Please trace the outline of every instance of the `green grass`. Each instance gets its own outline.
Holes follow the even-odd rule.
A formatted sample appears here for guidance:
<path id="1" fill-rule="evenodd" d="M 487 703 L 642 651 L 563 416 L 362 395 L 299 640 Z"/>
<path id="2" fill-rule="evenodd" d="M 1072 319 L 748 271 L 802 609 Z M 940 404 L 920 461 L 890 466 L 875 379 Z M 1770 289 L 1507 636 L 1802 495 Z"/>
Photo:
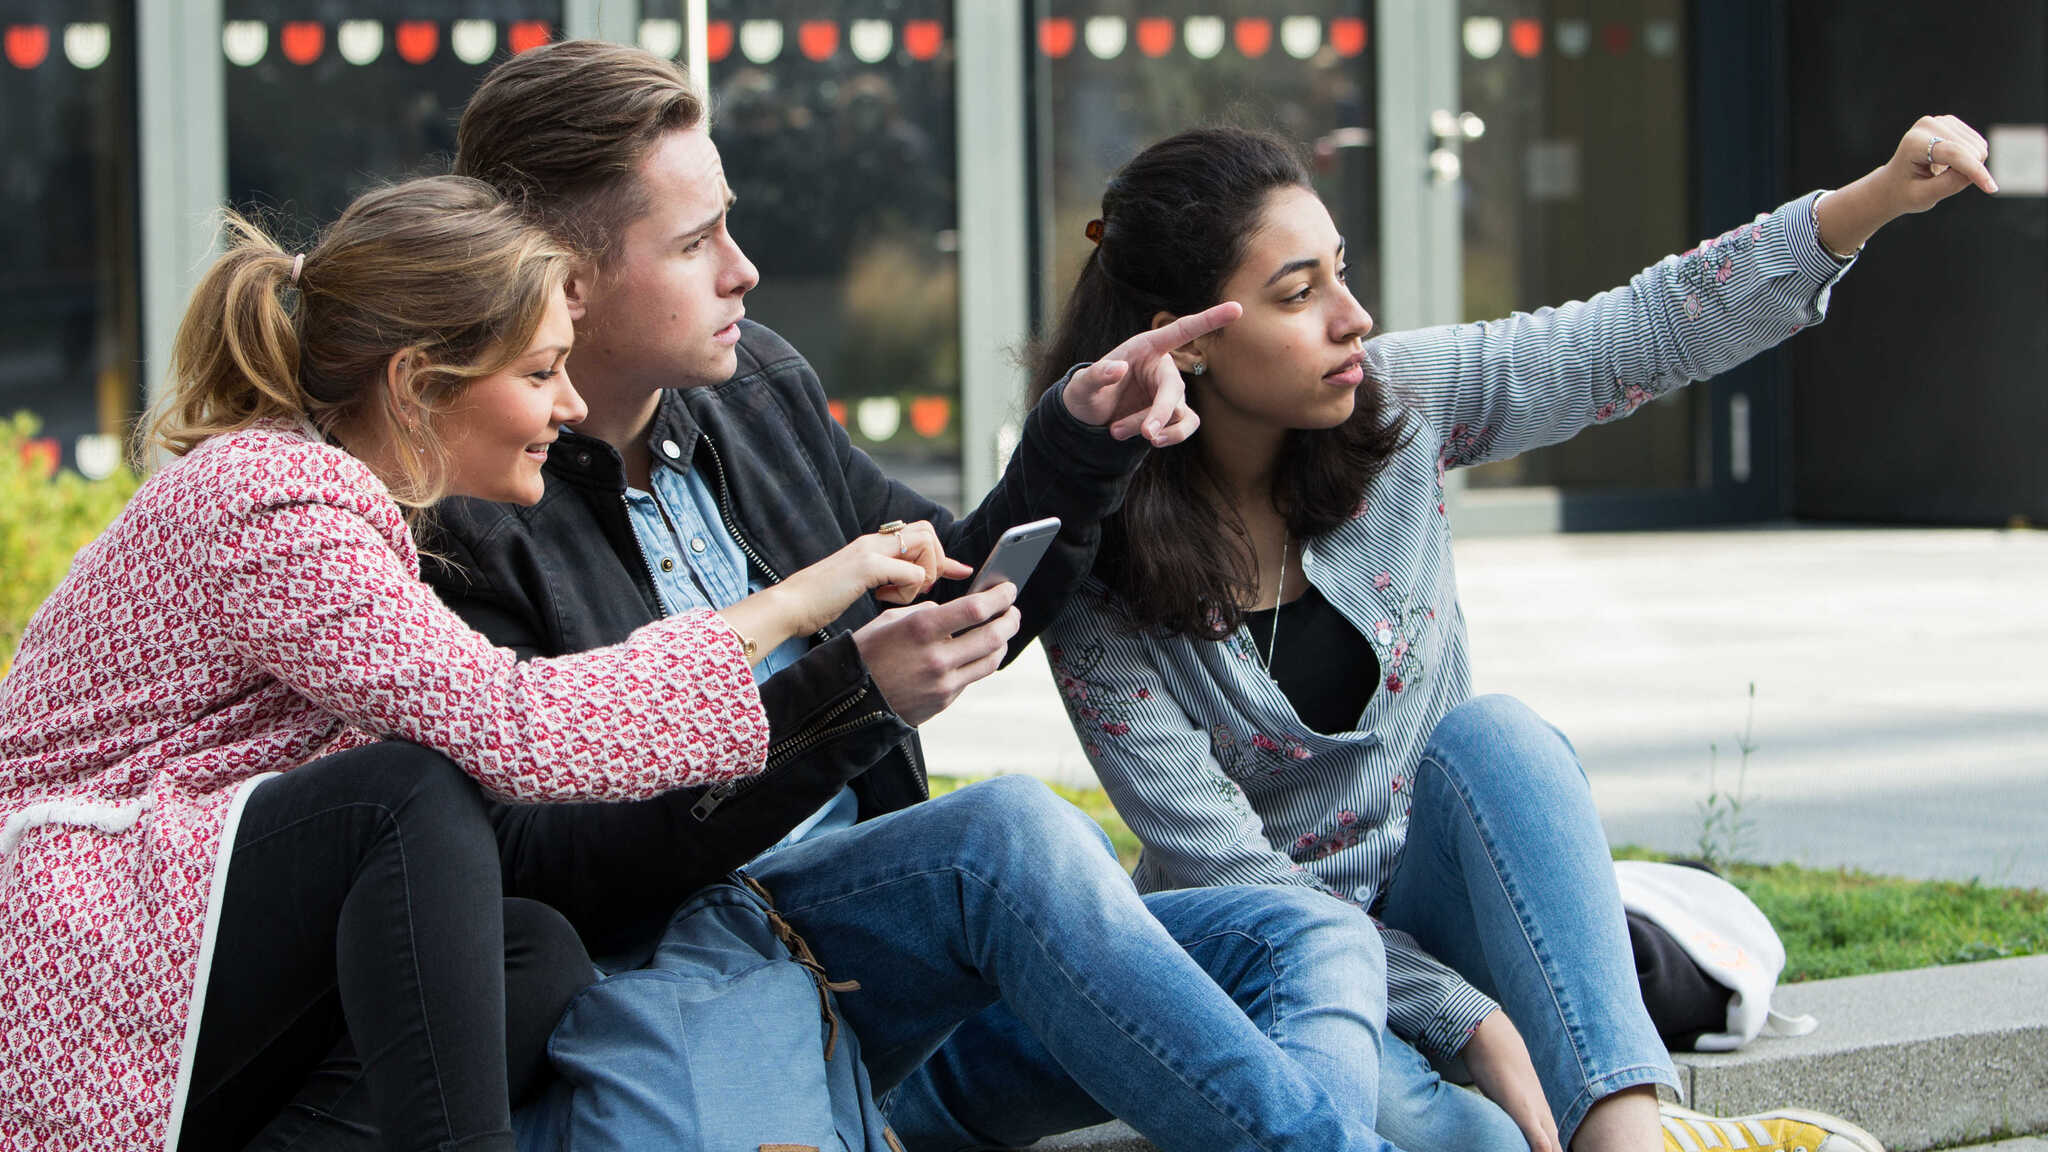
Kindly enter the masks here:
<path id="1" fill-rule="evenodd" d="M 1764 865 L 1736 863 L 1725 874 L 1767 914 L 1785 943 L 1788 959 L 1782 982 L 1794 982 L 2048 952 L 2048 891 L 1879 876 L 1847 869 L 1813 869 L 1790 864 Z M 1100 789 L 1053 786 L 1053 790 L 1095 819 L 1109 835 L 1127 869 L 1135 865 L 1139 844 Z M 1615 851 L 1620 859 L 1662 859 L 1665 855 L 1625 845 Z M 932 777 L 932 794 L 940 795 L 969 782 L 960 778 Z"/>

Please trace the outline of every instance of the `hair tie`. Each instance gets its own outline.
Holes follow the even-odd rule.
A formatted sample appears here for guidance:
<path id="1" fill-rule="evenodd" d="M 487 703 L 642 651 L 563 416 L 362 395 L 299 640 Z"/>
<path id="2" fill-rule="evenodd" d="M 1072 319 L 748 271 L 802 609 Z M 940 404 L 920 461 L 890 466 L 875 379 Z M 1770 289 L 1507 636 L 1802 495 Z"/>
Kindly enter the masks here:
<path id="1" fill-rule="evenodd" d="M 305 253 L 295 254 L 289 277 L 289 281 L 294 284 L 298 283 L 305 261 Z"/>
<path id="2" fill-rule="evenodd" d="M 1085 228 L 1087 238 L 1098 245 L 1101 243 L 1105 229 L 1104 223 L 1100 218 L 1089 220 Z"/>

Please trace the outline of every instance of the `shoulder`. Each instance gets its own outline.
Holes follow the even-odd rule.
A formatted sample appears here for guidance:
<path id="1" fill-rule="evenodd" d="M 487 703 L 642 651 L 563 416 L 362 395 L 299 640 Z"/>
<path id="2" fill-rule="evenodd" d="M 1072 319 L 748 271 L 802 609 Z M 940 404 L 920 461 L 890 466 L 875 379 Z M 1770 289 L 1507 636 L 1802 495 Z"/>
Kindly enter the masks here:
<path id="1" fill-rule="evenodd" d="M 741 339 L 737 349 L 738 363 L 733 382 L 793 371 L 815 374 L 808 362 L 787 340 L 765 325 L 743 318 L 741 324 Z"/>
<path id="2" fill-rule="evenodd" d="M 267 422 L 210 438 L 165 471 L 162 478 L 176 486 L 188 502 L 217 508 L 222 516 L 239 518 L 290 505 L 330 504 L 361 516 L 388 531 L 404 534 L 404 515 L 382 482 L 364 463 L 341 448 L 316 439 L 303 429 Z"/>

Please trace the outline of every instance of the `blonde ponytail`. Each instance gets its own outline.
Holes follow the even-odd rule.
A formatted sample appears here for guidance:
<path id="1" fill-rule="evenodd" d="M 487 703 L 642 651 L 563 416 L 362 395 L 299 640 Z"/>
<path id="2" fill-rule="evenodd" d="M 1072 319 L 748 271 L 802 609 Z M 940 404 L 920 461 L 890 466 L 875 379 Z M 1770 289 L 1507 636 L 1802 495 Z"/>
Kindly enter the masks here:
<path id="1" fill-rule="evenodd" d="M 195 289 L 175 337 L 166 388 L 141 425 L 137 437 L 137 456 L 144 459 L 158 451 L 181 456 L 209 437 L 267 419 L 299 420 L 317 415 L 298 383 L 301 349 L 296 320 L 286 301 L 295 260 L 255 223 L 230 210 L 222 223 L 229 243 Z"/>

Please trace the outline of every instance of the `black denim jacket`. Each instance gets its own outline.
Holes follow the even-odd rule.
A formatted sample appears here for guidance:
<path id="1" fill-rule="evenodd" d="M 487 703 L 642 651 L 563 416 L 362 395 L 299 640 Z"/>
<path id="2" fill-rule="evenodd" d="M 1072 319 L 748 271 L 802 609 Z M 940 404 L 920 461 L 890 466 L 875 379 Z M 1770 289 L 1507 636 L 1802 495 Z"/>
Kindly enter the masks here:
<path id="1" fill-rule="evenodd" d="M 1094 560 L 1101 519 L 1115 510 L 1146 447 L 1141 439 L 1120 442 L 1071 416 L 1055 388 L 1029 413 L 1018 448 L 998 484 L 972 513 L 956 522 L 947 510 L 886 476 L 832 418 L 815 370 L 788 343 L 766 327 L 743 321 L 737 374 L 722 385 L 665 392 L 648 435 L 655 467 L 699 467 L 718 497 L 726 526 L 752 562 L 779 580 L 892 519 L 932 521 L 949 555 L 978 566 L 1002 531 L 1018 523 L 1057 515 L 1065 525 L 1019 597 L 1024 628 L 1010 646 L 1011 658 L 1048 625 Z M 549 453 L 543 498 L 530 508 L 456 498 L 438 506 L 424 573 L 446 602 L 486 636 L 526 657 L 557 655 L 615 643 L 661 614 L 653 578 L 627 518 L 623 461 L 607 443 L 567 431 Z M 702 791 L 674 834 L 696 845 L 703 883 L 715 880 L 778 840 L 850 782 L 863 820 L 908 806 L 929 796 L 916 731 L 894 714 L 868 674 L 850 634 L 879 614 L 878 604 L 866 596 L 814 638 L 809 653 L 762 685 L 762 700 L 772 728 L 768 767 L 760 776 Z M 553 885 L 571 885 L 606 845 L 606 804 L 523 807 L 511 835 L 532 838 L 519 853 L 536 872 L 523 893 L 542 899 Z M 933 590 L 940 601 L 963 593 L 966 581 L 947 581 Z"/>

